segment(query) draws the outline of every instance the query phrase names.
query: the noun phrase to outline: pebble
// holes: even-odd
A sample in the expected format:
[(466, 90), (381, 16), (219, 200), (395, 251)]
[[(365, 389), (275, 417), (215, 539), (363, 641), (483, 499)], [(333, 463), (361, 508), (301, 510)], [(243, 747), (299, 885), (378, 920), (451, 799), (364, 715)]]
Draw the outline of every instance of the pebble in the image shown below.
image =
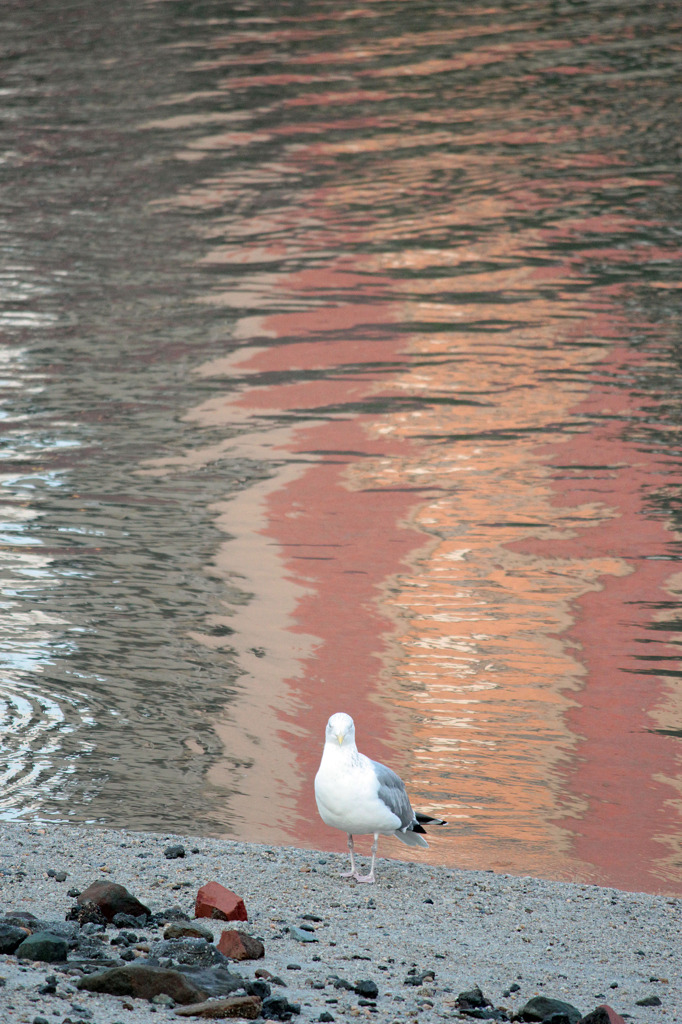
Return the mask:
[(289, 926), (289, 933), (293, 939), (300, 942), (309, 943), (314, 943), (319, 941), (316, 936), (306, 929), (295, 926)]

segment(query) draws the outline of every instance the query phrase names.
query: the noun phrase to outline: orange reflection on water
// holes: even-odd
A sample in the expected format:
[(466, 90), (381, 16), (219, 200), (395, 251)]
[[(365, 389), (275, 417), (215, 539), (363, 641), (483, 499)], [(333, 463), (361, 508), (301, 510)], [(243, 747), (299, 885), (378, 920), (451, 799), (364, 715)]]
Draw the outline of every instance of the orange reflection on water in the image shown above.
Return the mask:
[[(516, 172), (517, 150), (571, 143), (561, 154), (563, 236), (605, 236), (597, 255), (616, 266), (633, 220), (617, 211), (595, 214), (586, 195), (632, 185), (613, 156), (575, 152), (607, 131), (600, 118), (568, 124), (499, 124), (489, 130), (472, 106), (466, 144), (452, 120), (393, 109), (334, 122), (327, 111), (337, 72), (333, 68), (305, 98), (319, 115), (308, 123), (197, 135), (179, 156), (228, 153), (262, 142), (286, 147), (248, 171), (237, 166), (176, 199), (186, 209), (209, 210), (238, 200), (244, 189), (288, 175), (294, 181), (280, 207), (204, 227), (208, 264), (254, 268), (207, 291), (203, 301), (235, 314), (236, 354), (200, 367), (206, 378), (226, 384), (189, 416), (196, 424), (226, 430), (226, 441), (188, 453), (185, 462), (196, 467), (226, 456), (268, 464), (268, 478), (215, 505), (216, 522), (227, 537), (208, 569), (248, 595), (237, 608), (232, 591), (212, 623), (235, 631), (227, 638), (196, 634), (197, 641), (237, 649), (245, 670), (242, 685), (217, 726), (227, 754), (208, 782), (229, 795), (226, 830), (237, 822), (242, 837), (343, 849), (345, 840), (320, 824), (311, 792), (327, 714), (344, 708), (356, 717), (360, 747), (400, 771), (417, 806), (440, 813), (451, 822), (426, 854), (384, 846), (383, 854), (665, 891), (682, 891), (679, 841), (679, 761), (670, 732), (679, 713), (678, 676), (643, 672), (642, 643), (655, 658), (676, 657), (664, 628), (651, 635), (656, 605), (679, 591), (663, 557), (669, 540), (666, 522), (646, 514), (644, 494), (661, 483), (655, 456), (623, 437), (622, 419), (642, 413), (635, 392), (603, 382), (639, 357), (618, 350), (629, 326), (621, 311), (622, 284), (595, 284), (577, 259), (561, 253), (558, 234), (524, 226), (524, 213), (554, 209), (553, 179), (530, 181)], [(498, 62), (504, 53), (492, 46), (439, 61), (408, 61), (390, 76), (397, 79)], [(297, 178), (355, 156), (374, 160), (371, 173), (336, 177), (319, 188), (298, 189)], [(228, 78), (230, 89), (312, 82), (316, 73), (286, 70)], [(387, 76), (364, 65), (381, 45), (368, 38), (358, 75), (337, 90), (359, 96), (358, 81)], [(421, 197), (438, 193), (440, 175), (461, 175), (467, 187), (422, 210)], [(210, 67), (259, 63), (230, 53)], [(483, 144), (509, 147), (493, 168)], [(327, 51), (299, 65), (322, 65)], [(359, 60), (351, 47), (336, 62)], [(155, 471), (182, 469), (176, 458)], [(305, 268), (281, 269), (284, 257)], [(235, 760), (244, 767), (235, 787)]]

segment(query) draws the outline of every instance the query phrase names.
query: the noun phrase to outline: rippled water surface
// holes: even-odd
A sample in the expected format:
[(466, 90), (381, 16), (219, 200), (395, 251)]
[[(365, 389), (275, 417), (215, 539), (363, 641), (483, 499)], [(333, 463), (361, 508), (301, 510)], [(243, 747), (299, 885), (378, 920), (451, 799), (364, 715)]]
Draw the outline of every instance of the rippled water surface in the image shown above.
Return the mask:
[[(558, 2), (472, 4), (378, 0), (277, 3), (9, 0), (0, 14), (3, 75), (0, 174), (0, 503), (2, 510), (0, 620), (0, 814), (343, 848), (345, 839), (318, 821), (311, 792), (326, 719), (336, 709), (354, 714), (360, 747), (400, 771), (417, 805), (450, 822), (419, 859), (682, 894), (681, 503), (680, 255), (682, 244), (679, 125), (682, 17), (677, 3)], [(409, 857), (386, 839), (380, 852)]]

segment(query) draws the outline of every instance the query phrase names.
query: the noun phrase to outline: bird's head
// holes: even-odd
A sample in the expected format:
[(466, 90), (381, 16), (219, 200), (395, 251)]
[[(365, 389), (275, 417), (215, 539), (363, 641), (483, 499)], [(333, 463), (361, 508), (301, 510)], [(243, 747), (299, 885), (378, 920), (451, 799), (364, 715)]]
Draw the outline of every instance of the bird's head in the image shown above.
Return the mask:
[(326, 728), (326, 742), (337, 744), (342, 747), (344, 744), (351, 745), (355, 744), (355, 733), (353, 720), (348, 714), (340, 712), (332, 715), (329, 719)]

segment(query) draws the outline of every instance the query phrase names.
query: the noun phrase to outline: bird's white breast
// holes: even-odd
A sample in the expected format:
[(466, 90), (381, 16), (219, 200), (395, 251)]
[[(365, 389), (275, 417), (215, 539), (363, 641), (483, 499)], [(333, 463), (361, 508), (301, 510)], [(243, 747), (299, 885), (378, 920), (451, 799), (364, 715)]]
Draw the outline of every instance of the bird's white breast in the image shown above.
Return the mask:
[(320, 816), (326, 824), (352, 834), (364, 834), (376, 832), (391, 833), (400, 826), (400, 820), (378, 796), (379, 784), (370, 760), (355, 750), (350, 752), (326, 743), (321, 763), (315, 779), (315, 794)]

